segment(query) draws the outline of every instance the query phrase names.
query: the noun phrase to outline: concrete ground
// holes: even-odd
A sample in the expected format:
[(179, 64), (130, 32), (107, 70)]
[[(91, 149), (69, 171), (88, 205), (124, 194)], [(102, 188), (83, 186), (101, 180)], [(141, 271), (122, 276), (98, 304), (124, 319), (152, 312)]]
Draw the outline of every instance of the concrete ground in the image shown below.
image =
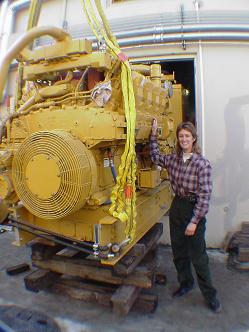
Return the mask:
[(145, 315), (132, 312), (126, 317), (116, 317), (109, 308), (105, 308), (97, 304), (85, 303), (67, 298), (62, 295), (56, 295), (45, 292), (33, 293), (25, 290), (23, 279), (27, 272), (14, 276), (8, 276), (5, 271), (7, 267), (26, 262), (30, 264), (30, 252), (28, 247), (16, 248), (10, 244), (14, 239), (14, 233), (6, 233), (0, 234), (0, 305), (13, 304), (41, 312), (48, 315), (55, 320), (63, 332), (135, 332), (147, 331), (160, 332), (176, 332), (203, 331), (249, 332), (249, 274), (231, 271), (226, 268), (226, 256), (218, 251), (213, 250), (209, 251), (210, 263), (214, 284), (219, 292), (219, 297), (223, 306), (223, 311), (219, 314), (212, 313), (206, 306), (198, 288), (196, 288), (184, 298), (176, 299), (171, 299), (171, 293), (177, 286), (176, 275), (172, 261), (171, 250), (167, 249), (165, 259), (167, 270), (168, 283), (164, 286), (156, 286), (155, 290), (159, 296), (159, 304), (154, 314)]

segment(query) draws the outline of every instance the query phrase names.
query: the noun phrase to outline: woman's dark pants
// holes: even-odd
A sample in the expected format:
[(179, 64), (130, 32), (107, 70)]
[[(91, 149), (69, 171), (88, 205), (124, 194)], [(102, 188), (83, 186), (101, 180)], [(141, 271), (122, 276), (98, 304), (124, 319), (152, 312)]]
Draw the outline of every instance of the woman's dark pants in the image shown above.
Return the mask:
[(194, 279), (191, 270), (191, 261), (195, 269), (199, 286), (202, 293), (207, 302), (210, 302), (216, 298), (216, 290), (212, 285), (209, 267), (209, 259), (206, 251), (205, 236), (205, 228), (206, 219), (204, 218), (198, 223), (195, 234), (192, 236), (186, 236), (185, 231), (187, 226), (190, 221), (193, 214), (193, 210), (195, 203), (191, 202), (184, 198), (176, 197), (173, 200), (169, 215), (170, 219), (170, 228), (171, 242), (173, 254), (173, 260), (177, 271), (179, 283), (181, 287), (191, 287), (194, 283)]

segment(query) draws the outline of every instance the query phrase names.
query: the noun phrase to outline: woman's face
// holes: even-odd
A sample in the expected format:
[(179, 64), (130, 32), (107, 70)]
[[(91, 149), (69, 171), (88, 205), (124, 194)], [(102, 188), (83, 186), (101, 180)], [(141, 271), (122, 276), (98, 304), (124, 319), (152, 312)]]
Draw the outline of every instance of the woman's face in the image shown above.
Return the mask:
[(195, 140), (191, 133), (187, 130), (183, 129), (181, 129), (178, 134), (178, 141), (183, 152), (187, 153), (191, 153), (192, 151), (193, 144)]

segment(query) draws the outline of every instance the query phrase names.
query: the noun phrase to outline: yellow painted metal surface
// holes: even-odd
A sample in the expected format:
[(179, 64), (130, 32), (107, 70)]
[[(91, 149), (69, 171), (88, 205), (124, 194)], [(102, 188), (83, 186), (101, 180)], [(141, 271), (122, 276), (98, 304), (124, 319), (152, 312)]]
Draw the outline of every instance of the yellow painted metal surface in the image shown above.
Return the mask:
[(173, 93), (172, 97), (170, 101), (170, 111), (174, 112), (174, 120), (176, 123), (180, 123), (182, 121), (183, 117), (183, 98), (182, 96), (183, 92), (183, 88), (181, 84), (174, 84), (173, 87)]
[(96, 185), (96, 176), (97, 172), (94, 158), (91, 153), (80, 140), (75, 138), (69, 133), (57, 130), (52, 131), (39, 131), (26, 138), (14, 156), (12, 171), (13, 180), (16, 192), (24, 204), (34, 215), (47, 219), (58, 219), (68, 215), (79, 209), (85, 205), (87, 199), (95, 189)]
[(1, 199), (0, 200), (0, 223), (1, 223), (7, 218), (8, 214), (9, 210), (8, 212), (8, 207), (6, 203), (7, 202)]
[[(127, 135), (127, 127), (121, 90), (120, 61), (114, 60), (108, 53), (93, 52), (90, 41), (74, 40), (65, 37), (58, 41), (55, 45), (34, 51), (25, 49), (21, 54), (25, 59), (17, 100), (16, 112), (9, 120), (9, 131), (2, 130), (0, 147), (0, 198), (11, 204), (11, 213), (30, 224), (69, 238), (82, 241), (96, 242), (96, 225), (99, 229), (98, 243), (103, 247), (111, 243), (121, 243), (126, 240), (125, 223), (109, 215), (110, 198), (115, 182), (113, 171), (117, 173), (125, 147)], [(165, 151), (170, 152), (174, 144), (174, 131), (181, 116), (174, 106), (178, 101), (171, 102), (168, 89), (163, 87), (166, 77), (161, 71), (160, 64), (138, 67), (139, 72), (132, 71), (136, 108), (136, 119), (135, 138), (136, 142), (138, 178), (137, 183), (137, 224), (134, 241), (123, 248), (119, 256), (111, 260), (102, 260), (102, 264), (115, 264), (165, 213), (169, 208), (172, 197), (169, 184), (159, 170), (153, 169), (146, 158), (146, 170), (139, 158), (139, 153), (148, 144), (153, 116), (158, 119), (158, 139)], [(24, 244), (33, 237), (26, 232), (20, 231), (16, 244)]]
[[(76, 68), (82, 69), (88, 67), (96, 68), (104, 70), (105, 69), (111, 69), (111, 56), (108, 54), (97, 52), (99, 53), (86, 54), (85, 56), (75, 55), (74, 56), (70, 55), (64, 56), (64, 53), (57, 54), (53, 62), (49, 62), (45, 58), (43, 64), (41, 61), (37, 64), (31, 64), (24, 68), (23, 76), (25, 80), (33, 80), (38, 79), (47, 75), (47, 73), (51, 73), (51, 75), (58, 70), (73, 70)], [(45, 55), (42, 56), (45, 57)]]
[(138, 179), (138, 183), (140, 188), (154, 188), (160, 185), (161, 181), (160, 172), (160, 170), (153, 170), (149, 168), (150, 169), (140, 169), (139, 172)]
[(28, 21), (27, 30), (28, 30), (37, 25), (40, 14), (42, 2), (42, 0), (31, 0), (31, 2), (29, 10)]
[(59, 166), (54, 159), (50, 159), (50, 155), (41, 154), (37, 154), (29, 161), (27, 165), (25, 174), (25, 178), (27, 182), (27, 185), (30, 191), (39, 198), (43, 200), (50, 198), (57, 192), (60, 186), (61, 182)]
[(13, 188), (10, 180), (8, 176), (4, 174), (1, 174), (0, 177), (0, 197), (1, 199), (5, 199), (9, 197), (11, 194), (13, 190)]

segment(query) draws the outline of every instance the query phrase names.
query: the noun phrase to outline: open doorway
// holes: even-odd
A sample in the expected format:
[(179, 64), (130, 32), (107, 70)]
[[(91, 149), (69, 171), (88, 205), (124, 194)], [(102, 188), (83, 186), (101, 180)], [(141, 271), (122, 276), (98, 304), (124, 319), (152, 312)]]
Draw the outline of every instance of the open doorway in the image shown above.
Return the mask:
[(175, 73), (175, 79), (177, 83), (182, 85), (182, 90), (181, 88), (182, 93), (183, 113), (183, 121), (191, 121), (195, 126), (196, 124), (195, 89), (194, 61), (195, 60), (184, 60), (183, 59), (179, 60), (161, 61), (160, 63), (162, 67), (162, 72)]
[(162, 71), (165, 75), (165, 73), (172, 74), (174, 71), (175, 77), (175, 83), (181, 86), (177, 93), (181, 93), (182, 99), (182, 121), (191, 121), (196, 127), (196, 100), (195, 77), (195, 64), (194, 59), (186, 59), (180, 58), (182, 59), (161, 59), (163, 60), (155, 59), (150, 59), (139, 61), (139, 63), (150, 64), (157, 63), (161, 63)]

